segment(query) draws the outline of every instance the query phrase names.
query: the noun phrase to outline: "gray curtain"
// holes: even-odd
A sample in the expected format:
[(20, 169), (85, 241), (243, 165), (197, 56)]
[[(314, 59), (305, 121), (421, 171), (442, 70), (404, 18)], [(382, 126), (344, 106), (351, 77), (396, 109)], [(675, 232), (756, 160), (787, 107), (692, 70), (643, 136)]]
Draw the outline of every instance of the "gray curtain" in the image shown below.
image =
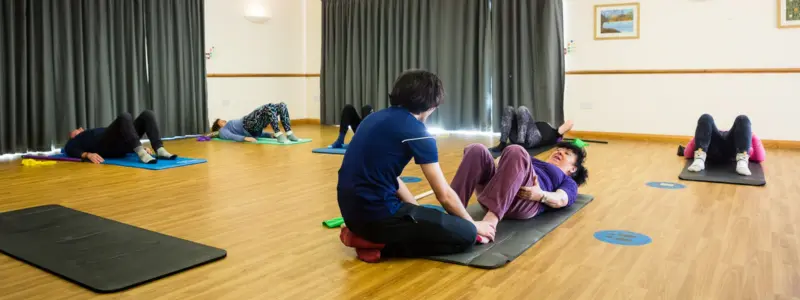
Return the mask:
[(149, 69), (150, 95), (153, 110), (159, 118), (159, 123), (162, 134), (168, 136), (190, 134), (204, 132), (207, 127), (208, 114), (205, 59), (204, 0), (145, 0), (146, 12), (147, 61)]
[(413, 68), (424, 69), (437, 73), (442, 78), (446, 92), (446, 103), (431, 119), (430, 124), (451, 129), (460, 128), (475, 128), (488, 126), (490, 116), (486, 108), (486, 97), (487, 77), (480, 74), (485, 71), (484, 61), (489, 0), (323, 0), (321, 94), (321, 116), (323, 124), (335, 124), (339, 122), (342, 107), (348, 103), (358, 107), (368, 103), (379, 110), (388, 106), (388, 94), (395, 78), (405, 70)]
[[(66, 142), (70, 130), (80, 126), (88, 128), (106, 126), (121, 112), (137, 113), (145, 109), (155, 109), (164, 135), (176, 135), (203, 132), (207, 107), (203, 50), (203, 0), (68, 0), (3, 0), (0, 33), (0, 110), (0, 153), (50, 149), (51, 145), (60, 145)], [(154, 45), (156, 50), (146, 50)]]
[(524, 105), (530, 108), (536, 120), (548, 122), (556, 126), (564, 122), (564, 111), (563, 107), (565, 72), (563, 49), (563, 1), (509, 0), (492, 0), (492, 65), (493, 71), (491, 87), (493, 98), (493, 128), (499, 130), (500, 116), (504, 107)]
[[(147, 107), (147, 94), (146, 68), (144, 56), (143, 2), (136, 0), (111, 0), (103, 1), (81, 0), (14, 0), (4, 1), (3, 22), (10, 25), (1, 29), (6, 33), (0, 48), (4, 63), (2, 83), (5, 88), (0, 93), (3, 111), (0, 126), (0, 152), (20, 152), (30, 150), (49, 150), (51, 145), (65, 143), (69, 131), (79, 126), (88, 127), (106, 126), (119, 112), (140, 110)], [(7, 18), (7, 11), (14, 10), (14, 14)]]

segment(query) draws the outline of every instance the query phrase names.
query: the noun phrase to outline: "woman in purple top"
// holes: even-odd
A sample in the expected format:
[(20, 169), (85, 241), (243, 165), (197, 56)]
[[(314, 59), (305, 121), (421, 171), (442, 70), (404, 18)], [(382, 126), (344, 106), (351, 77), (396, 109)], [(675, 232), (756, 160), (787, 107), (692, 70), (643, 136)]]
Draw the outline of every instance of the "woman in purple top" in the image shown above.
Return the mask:
[(477, 194), (478, 202), (488, 211), (483, 220), (496, 226), (503, 218), (516, 219), (529, 219), (550, 208), (560, 208), (572, 205), (577, 197), (578, 186), (584, 184), (588, 177), (588, 171), (584, 165), (586, 154), (585, 150), (570, 142), (560, 142), (555, 146), (555, 150), (545, 162), (530, 156), (522, 146), (512, 145), (505, 147), (497, 165), (486, 146), (479, 144), (473, 144), (466, 147), (462, 161), (451, 184), (466, 208), (474, 190)]

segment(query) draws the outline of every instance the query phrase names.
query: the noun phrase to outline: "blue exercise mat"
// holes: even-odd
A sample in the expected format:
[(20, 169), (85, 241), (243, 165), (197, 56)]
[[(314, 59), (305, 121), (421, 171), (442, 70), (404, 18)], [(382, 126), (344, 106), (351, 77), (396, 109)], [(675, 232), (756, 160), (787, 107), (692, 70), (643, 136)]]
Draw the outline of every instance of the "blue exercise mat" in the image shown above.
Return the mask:
[(346, 146), (345, 144), (343, 148), (332, 148), (328, 147), (322, 148), (317, 148), (312, 150), (312, 153), (327, 154), (345, 155), (347, 144)]
[[(125, 158), (104, 158), (103, 164), (145, 169), (152, 170), (161, 170), (199, 164), (207, 162), (207, 160), (203, 159), (186, 158), (180, 157), (174, 160), (159, 159), (156, 164), (147, 164), (140, 162), (138, 156), (133, 153), (129, 153)], [(50, 158), (67, 158), (66, 154), (58, 154), (56, 155), (50, 156)]]

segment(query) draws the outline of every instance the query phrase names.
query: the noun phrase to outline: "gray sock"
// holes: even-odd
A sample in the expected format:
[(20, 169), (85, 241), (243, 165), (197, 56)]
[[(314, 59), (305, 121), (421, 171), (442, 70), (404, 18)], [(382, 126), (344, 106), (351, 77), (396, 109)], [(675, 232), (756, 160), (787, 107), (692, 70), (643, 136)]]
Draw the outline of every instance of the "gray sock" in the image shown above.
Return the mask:
[(134, 149), (134, 151), (138, 156), (141, 162), (148, 164), (155, 163), (156, 159), (154, 158), (144, 150), (143, 146), (139, 146)]
[(291, 141), (295, 142), (299, 141), (299, 138), (298, 138), (294, 135), (292, 131), (288, 131), (290, 132), (287, 132), (288, 139)]
[(174, 155), (167, 151), (164, 147), (161, 147), (156, 150), (156, 153), (159, 158), (172, 159), (176, 158), (177, 156), (178, 155)]

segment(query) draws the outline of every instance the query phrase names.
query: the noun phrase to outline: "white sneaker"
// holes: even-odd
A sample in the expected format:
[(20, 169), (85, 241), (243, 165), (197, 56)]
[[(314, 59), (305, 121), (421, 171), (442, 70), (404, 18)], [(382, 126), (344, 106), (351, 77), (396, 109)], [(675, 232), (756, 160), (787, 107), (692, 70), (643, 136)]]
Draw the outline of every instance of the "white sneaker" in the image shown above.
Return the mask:
[(746, 153), (740, 153), (736, 155), (736, 169), (737, 173), (741, 175), (748, 176), (752, 174), (750, 170), (749, 169), (749, 155)]
[(697, 149), (694, 154), (694, 160), (692, 164), (688, 167), (688, 171), (693, 172), (699, 172), (705, 169), (705, 161), (707, 157), (707, 154), (700, 149)]

